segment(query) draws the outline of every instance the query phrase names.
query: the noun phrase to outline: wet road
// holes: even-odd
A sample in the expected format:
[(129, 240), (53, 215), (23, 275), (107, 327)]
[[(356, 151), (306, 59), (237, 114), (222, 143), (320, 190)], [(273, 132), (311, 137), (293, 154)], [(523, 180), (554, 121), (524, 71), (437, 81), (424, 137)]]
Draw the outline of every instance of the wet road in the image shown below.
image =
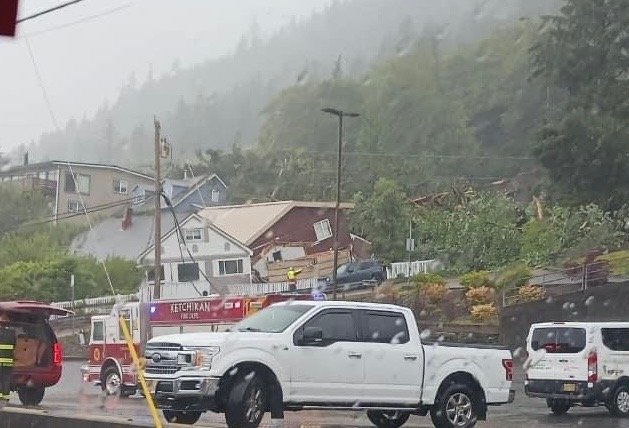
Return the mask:
[[(66, 361), (62, 379), (58, 385), (48, 390), (40, 408), (52, 414), (75, 415), (107, 415), (133, 421), (140, 425), (150, 425), (149, 414), (143, 399), (139, 396), (125, 399), (104, 398), (99, 388), (81, 383), (80, 370), (80, 362)], [(516, 399), (514, 404), (490, 408), (487, 422), (479, 422), (477, 426), (486, 428), (542, 427), (629, 428), (629, 419), (616, 419), (609, 417), (605, 408), (573, 408), (565, 417), (555, 417), (550, 415), (543, 400), (533, 399), (524, 396), (522, 381), (513, 383), (516, 390)], [(372, 426), (363, 412), (307, 411), (305, 412), (290, 412), (286, 414), (285, 427), (368, 427)], [(223, 416), (206, 413), (196, 426), (207, 427), (224, 427)], [(430, 418), (413, 416), (404, 427), (431, 427)], [(20, 405), (15, 395), (10, 402), (14, 405)], [(265, 420), (267, 426), (269, 421)]]

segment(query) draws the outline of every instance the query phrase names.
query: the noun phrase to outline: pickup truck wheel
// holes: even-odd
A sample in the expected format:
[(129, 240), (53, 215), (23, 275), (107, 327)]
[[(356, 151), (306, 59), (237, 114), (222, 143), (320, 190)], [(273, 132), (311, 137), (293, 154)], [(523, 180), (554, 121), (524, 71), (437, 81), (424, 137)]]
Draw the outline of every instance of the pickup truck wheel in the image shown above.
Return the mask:
[(196, 423), (201, 417), (201, 412), (187, 411), (179, 411), (163, 410), (163, 414), (165, 419), (170, 423), (174, 423), (191, 425)]
[(618, 417), (629, 417), (629, 387), (626, 385), (619, 385), (615, 390), (610, 400), (608, 409), (611, 415)]
[(268, 396), (267, 389), (261, 377), (253, 373), (238, 378), (229, 392), (225, 413), (226, 422), (228, 427), (233, 428), (257, 428), (261, 422), (268, 405)]
[(43, 399), (45, 391), (45, 388), (41, 387), (20, 387), (17, 391), (21, 403), (26, 406), (35, 406), (40, 404)]
[(475, 409), (475, 399), (473, 390), (469, 386), (462, 384), (454, 384), (449, 387), (438, 397), (437, 401), (430, 411), (432, 421), (436, 428), (469, 428), (474, 426), (477, 421), (477, 409)]
[(563, 416), (569, 411), (570, 407), (570, 403), (568, 400), (556, 399), (548, 399), (547, 404), (553, 414), (557, 416)]
[(398, 428), (404, 425), (408, 421), (410, 414), (406, 412), (395, 411), (391, 411), (369, 410), (367, 413), (368, 418), (376, 427), (381, 428)]

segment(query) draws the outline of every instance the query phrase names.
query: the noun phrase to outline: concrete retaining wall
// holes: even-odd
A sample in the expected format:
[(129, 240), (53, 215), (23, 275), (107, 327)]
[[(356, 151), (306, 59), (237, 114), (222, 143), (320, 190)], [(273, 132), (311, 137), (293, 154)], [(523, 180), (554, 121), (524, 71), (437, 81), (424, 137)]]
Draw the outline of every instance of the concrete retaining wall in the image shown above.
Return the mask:
[(592, 288), (585, 291), (575, 292), (558, 296), (552, 296), (543, 301), (513, 305), (503, 308), (500, 319), (501, 335), (501, 343), (514, 349), (525, 346), (526, 337), (531, 324), (536, 322), (587, 321), (629, 321), (629, 283), (618, 283), (605, 285)]
[(79, 418), (50, 415), (45, 411), (39, 410), (8, 407), (0, 411), (1, 426), (4, 428), (83, 428), (87, 427), (94, 428), (119, 428), (142, 427), (149, 427), (153, 425), (139, 423), (136, 421), (127, 421), (120, 418), (88, 416)]

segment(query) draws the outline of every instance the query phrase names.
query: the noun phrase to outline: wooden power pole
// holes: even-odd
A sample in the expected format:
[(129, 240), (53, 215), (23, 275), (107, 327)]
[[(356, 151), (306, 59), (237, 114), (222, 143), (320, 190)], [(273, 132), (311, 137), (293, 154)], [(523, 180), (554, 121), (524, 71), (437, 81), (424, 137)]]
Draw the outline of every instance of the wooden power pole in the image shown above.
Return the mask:
[(153, 299), (156, 300), (160, 299), (161, 295), (161, 193), (160, 160), (160, 144), (161, 140), (160, 133), (160, 122), (154, 117), (155, 137), (155, 145), (154, 149), (155, 163), (155, 197), (154, 201), (155, 205), (155, 214), (154, 255), (154, 282)]

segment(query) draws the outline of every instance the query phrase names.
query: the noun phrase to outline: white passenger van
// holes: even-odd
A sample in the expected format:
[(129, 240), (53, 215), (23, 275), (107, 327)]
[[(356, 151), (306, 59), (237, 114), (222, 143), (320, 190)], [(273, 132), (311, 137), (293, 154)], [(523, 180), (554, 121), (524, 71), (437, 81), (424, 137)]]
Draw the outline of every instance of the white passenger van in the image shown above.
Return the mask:
[(526, 370), (525, 391), (528, 396), (533, 397), (546, 398), (548, 406), (555, 415), (563, 415), (574, 405), (589, 407), (604, 405), (613, 416), (629, 417), (629, 322), (551, 322), (532, 324), (527, 339), (527, 349), (529, 356), (529, 362)]

